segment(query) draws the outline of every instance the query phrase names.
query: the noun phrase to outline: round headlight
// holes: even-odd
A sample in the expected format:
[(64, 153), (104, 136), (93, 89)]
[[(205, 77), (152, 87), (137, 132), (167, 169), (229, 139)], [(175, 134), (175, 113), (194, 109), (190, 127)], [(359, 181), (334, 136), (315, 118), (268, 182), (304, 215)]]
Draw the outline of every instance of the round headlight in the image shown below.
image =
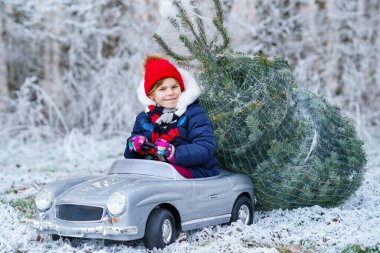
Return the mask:
[(50, 208), (52, 204), (52, 194), (48, 191), (44, 189), (41, 189), (37, 194), (35, 198), (35, 202), (37, 207), (40, 211), (44, 211)]
[(116, 215), (118, 215), (125, 211), (127, 203), (126, 196), (119, 192), (115, 192), (111, 194), (109, 198), (108, 197), (107, 207), (111, 214)]

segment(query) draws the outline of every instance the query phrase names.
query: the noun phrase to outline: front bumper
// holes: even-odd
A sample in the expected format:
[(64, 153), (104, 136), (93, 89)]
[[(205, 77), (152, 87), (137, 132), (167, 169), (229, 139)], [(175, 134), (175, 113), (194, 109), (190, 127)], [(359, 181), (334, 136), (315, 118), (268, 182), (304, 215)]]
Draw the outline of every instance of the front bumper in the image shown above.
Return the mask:
[(46, 234), (57, 234), (63, 236), (75, 237), (88, 238), (105, 238), (103, 239), (111, 238), (114, 236), (118, 237), (133, 236), (138, 235), (138, 228), (135, 226), (123, 227), (119, 227), (111, 225), (104, 224), (100, 224), (84, 226), (70, 226), (61, 224), (53, 220), (46, 221), (32, 220), (29, 224), (29, 226), (37, 231), (37, 233)]

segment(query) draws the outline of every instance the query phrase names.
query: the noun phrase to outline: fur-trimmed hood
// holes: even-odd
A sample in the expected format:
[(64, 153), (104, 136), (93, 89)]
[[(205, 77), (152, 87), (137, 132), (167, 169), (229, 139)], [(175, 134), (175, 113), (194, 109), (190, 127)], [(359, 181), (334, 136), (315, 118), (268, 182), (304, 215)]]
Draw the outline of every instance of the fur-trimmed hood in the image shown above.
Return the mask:
[[(184, 84), (184, 90), (181, 94), (178, 101), (175, 114), (180, 116), (186, 111), (188, 106), (194, 102), (201, 94), (201, 89), (194, 77), (191, 73), (181, 68), (178, 68), (183, 80)], [(155, 105), (156, 103), (152, 100), (146, 96), (144, 88), (144, 80), (142, 80), (137, 90), (137, 95), (140, 102), (142, 104), (149, 110), (148, 107), (150, 105)]]

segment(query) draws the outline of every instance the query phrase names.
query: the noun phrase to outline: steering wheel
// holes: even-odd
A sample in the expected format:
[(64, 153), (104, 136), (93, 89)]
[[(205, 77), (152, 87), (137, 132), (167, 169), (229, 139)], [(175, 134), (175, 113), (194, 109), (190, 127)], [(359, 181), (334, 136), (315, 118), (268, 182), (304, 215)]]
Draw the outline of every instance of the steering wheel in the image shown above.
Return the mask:
[(152, 143), (148, 141), (147, 141), (143, 144), (142, 149), (143, 152), (144, 150), (144, 159), (149, 160), (157, 160), (165, 162), (169, 162), (168, 161), (165, 156), (161, 156), (156, 154), (155, 149), (156, 148), (155, 144)]

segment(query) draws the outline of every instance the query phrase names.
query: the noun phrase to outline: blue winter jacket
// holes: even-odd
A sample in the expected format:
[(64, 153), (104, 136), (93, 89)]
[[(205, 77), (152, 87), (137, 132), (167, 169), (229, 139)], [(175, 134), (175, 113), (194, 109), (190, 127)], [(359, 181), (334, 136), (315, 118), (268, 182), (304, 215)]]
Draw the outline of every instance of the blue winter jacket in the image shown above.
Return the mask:
[[(188, 106), (186, 112), (182, 115), (178, 121), (178, 127), (181, 137), (181, 143), (175, 147), (175, 164), (181, 166), (185, 167), (190, 170), (194, 178), (208, 177), (217, 175), (220, 171), (216, 155), (216, 141), (209, 118), (204, 109), (199, 103), (198, 99)], [(140, 135), (144, 135), (150, 142), (153, 129), (153, 124), (145, 112), (142, 112), (137, 116), (131, 136)], [(125, 158), (138, 158), (138, 155), (134, 152), (130, 152), (127, 145), (124, 155)]]

